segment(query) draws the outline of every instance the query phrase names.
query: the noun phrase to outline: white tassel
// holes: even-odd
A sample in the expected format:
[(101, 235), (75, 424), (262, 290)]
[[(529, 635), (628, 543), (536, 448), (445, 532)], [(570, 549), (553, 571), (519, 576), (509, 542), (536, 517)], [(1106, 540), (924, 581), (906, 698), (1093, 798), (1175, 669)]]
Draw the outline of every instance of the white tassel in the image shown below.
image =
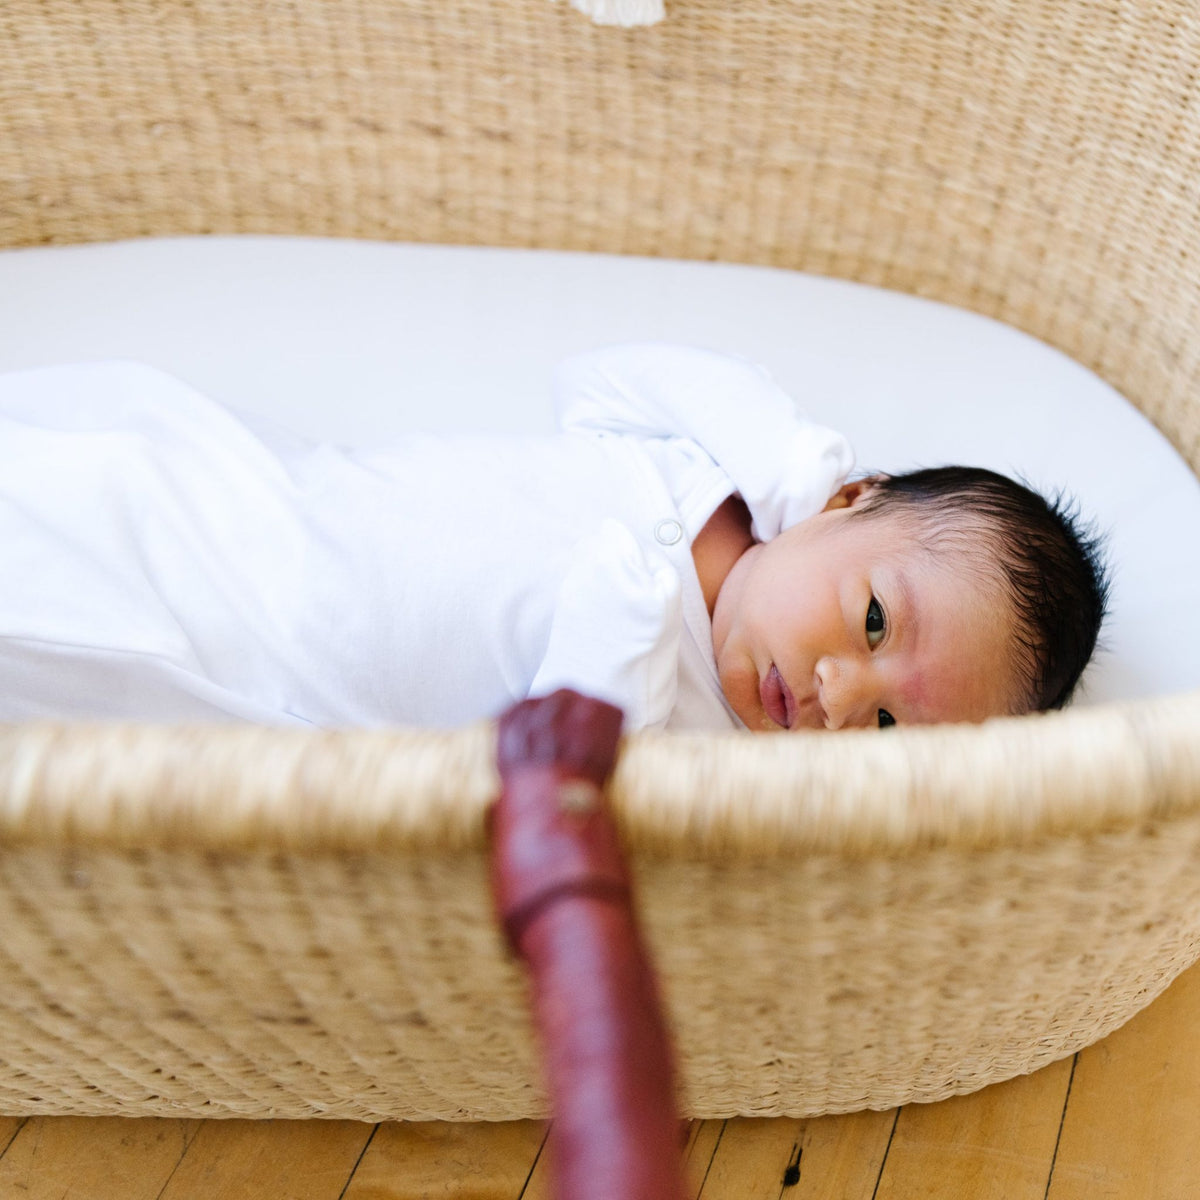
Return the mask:
[(571, 0), (572, 6), (592, 19), (595, 23), (605, 25), (634, 26), (655, 24), (663, 19), (665, 14), (663, 0)]

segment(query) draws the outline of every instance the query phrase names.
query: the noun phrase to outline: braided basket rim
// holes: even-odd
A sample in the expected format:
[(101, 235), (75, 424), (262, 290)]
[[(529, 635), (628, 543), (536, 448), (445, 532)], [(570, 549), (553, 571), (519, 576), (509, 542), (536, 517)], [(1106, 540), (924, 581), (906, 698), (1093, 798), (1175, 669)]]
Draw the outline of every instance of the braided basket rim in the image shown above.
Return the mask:
[[(641, 733), (625, 736), (609, 789), (624, 835), (633, 851), (657, 856), (772, 857), (796, 854), (904, 855), (938, 847), (980, 848), (1096, 833), (1191, 816), (1200, 809), (1200, 692), (1177, 696), (955, 726), (788, 735)], [(413, 852), (483, 850), (487, 812), (500, 786), (492, 760), (496, 730), (491, 722), (459, 730), (297, 730), (260, 726), (33, 723), (0, 727), (0, 837), (7, 843), (301, 852)]]

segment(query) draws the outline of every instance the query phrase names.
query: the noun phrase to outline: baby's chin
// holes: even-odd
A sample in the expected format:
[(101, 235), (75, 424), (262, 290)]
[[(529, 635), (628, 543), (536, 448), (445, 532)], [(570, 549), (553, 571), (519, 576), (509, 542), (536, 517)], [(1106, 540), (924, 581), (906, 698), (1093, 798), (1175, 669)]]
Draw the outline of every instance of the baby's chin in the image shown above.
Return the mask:
[(725, 670), (718, 661), (718, 671), (721, 690), (726, 702), (744, 726), (752, 731), (760, 731), (761, 711), (756, 715), (752, 707), (747, 702), (748, 695), (746, 685), (740, 673)]
[(788, 730), (771, 720), (761, 709), (756, 724), (754, 718), (748, 720), (742, 716), (743, 722), (751, 732), (762, 734), (775, 734), (788, 732)]
[(726, 700), (744, 726), (750, 731), (756, 733), (772, 733), (787, 732), (784, 728), (772, 720), (766, 712), (760, 696), (760, 681), (752, 663), (747, 667), (743, 667), (739, 670), (720, 670), (722, 690)]

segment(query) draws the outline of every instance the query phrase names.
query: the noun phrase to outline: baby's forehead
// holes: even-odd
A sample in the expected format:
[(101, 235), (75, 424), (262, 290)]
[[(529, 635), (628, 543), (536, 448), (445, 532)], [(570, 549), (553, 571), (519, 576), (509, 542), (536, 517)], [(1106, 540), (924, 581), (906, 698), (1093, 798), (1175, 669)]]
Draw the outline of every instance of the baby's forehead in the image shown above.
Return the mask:
[(938, 579), (965, 581), (980, 600), (1008, 605), (1009, 586), (1001, 535), (984, 520), (965, 514), (946, 515), (890, 508), (880, 513), (857, 512), (830, 532), (834, 541), (825, 543), (842, 565), (871, 575), (878, 568), (903, 585), (910, 580), (925, 579), (936, 588)]
[(860, 522), (865, 526), (873, 526), (879, 535), (895, 553), (913, 555), (923, 553), (947, 556), (972, 555), (978, 563), (997, 559), (1003, 550), (1006, 532), (1000, 523), (991, 521), (977, 512), (914, 504), (901, 507), (888, 506), (875, 510), (868, 506), (852, 514), (851, 526)]

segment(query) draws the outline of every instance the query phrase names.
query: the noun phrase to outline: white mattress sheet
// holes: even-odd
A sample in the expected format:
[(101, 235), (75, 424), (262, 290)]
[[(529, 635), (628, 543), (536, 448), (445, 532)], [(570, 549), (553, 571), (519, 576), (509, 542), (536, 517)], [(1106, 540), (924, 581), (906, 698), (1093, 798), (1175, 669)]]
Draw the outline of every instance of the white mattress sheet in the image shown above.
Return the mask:
[(1113, 615), (1077, 702), (1091, 703), (1200, 689), (1200, 641), (1193, 628), (1200, 599), (1200, 483), (1162, 435), (1111, 387), (1057, 351), (998, 322), (944, 305), (871, 287), (771, 268), (560, 252), (243, 236), (165, 239), (0, 251), (0, 370), (127, 357), (158, 366), (233, 408), (271, 418), (309, 435), (361, 446), (406, 430), (550, 430), (550, 369), (566, 354), (617, 341), (661, 339), (711, 347), (763, 362), (814, 418), (845, 431), (856, 447), (859, 467), (895, 471), (950, 462), (975, 463), (1020, 476), (1044, 490), (1067, 490), (1109, 535), (1114, 572)]

